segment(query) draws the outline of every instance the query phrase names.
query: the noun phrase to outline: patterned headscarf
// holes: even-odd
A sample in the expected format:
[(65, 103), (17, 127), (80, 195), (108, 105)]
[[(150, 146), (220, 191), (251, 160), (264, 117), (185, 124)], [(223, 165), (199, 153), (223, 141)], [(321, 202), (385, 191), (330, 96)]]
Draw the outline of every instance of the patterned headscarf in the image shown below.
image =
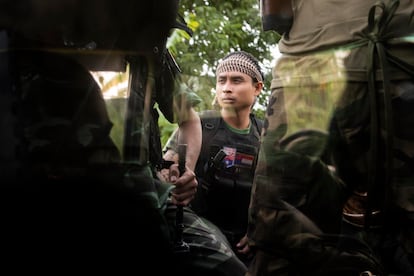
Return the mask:
[(234, 53), (227, 56), (221, 61), (217, 67), (216, 71), (216, 75), (217, 75), (223, 72), (233, 71), (240, 72), (246, 74), (259, 81), (263, 81), (262, 75), (257, 67), (257, 65), (253, 62), (252, 57), (247, 56), (250, 55), (246, 52), (240, 51), (241, 52)]

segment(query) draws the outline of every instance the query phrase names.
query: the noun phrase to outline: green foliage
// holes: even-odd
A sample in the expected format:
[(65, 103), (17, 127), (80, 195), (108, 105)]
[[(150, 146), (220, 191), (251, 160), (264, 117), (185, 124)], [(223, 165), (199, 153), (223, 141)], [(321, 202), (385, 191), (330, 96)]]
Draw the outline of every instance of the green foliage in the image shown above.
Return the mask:
[[(263, 106), (265, 107), (270, 93), (271, 71), (271, 62), (275, 56), (274, 49), (280, 37), (276, 32), (263, 32), (259, 7), (259, 1), (255, 0), (231, 1), (213, 0), (180, 0), (180, 13), (193, 31), (192, 37), (182, 30), (174, 30), (168, 42), (168, 47), (179, 65), (183, 73), (183, 81), (201, 97), (204, 101), (197, 107), (198, 111), (212, 108), (211, 104), (214, 97), (215, 79), (215, 70), (220, 58), (232, 51), (242, 50), (252, 53), (262, 64), (262, 69), (265, 74), (265, 89), (259, 97), (256, 111), (260, 118), (264, 116)], [(168, 126), (161, 116), (159, 123), (164, 127)], [(162, 140), (168, 139), (163, 136), (170, 132), (162, 129)]]
[(188, 75), (188, 80), (192, 77), (199, 78), (203, 77), (212, 79), (199, 81), (196, 87), (192, 87), (205, 101), (206, 105), (201, 108), (209, 108), (211, 101), (211, 89), (215, 87), (214, 71), (220, 58), (232, 51), (243, 50), (250, 52), (262, 62), (262, 67), (265, 74), (265, 90), (259, 98), (258, 103), (264, 106), (270, 93), (271, 69), (269, 64), (274, 58), (275, 53), (272, 52), (280, 37), (276, 32), (263, 32), (258, 2), (257, 0), (232, 1), (198, 0), (181, 0), (180, 12), (184, 17), (188, 25), (193, 31), (193, 36), (189, 39), (185, 32), (179, 30), (174, 33), (169, 42), (169, 48), (180, 66), (184, 75)]

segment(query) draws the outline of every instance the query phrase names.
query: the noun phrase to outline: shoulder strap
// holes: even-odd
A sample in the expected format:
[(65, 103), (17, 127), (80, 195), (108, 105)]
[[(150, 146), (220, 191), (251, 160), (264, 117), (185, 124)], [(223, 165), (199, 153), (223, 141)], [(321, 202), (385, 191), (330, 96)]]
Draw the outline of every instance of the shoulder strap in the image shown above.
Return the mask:
[(214, 110), (207, 110), (200, 113), (200, 117), (202, 126), (202, 137), (203, 141), (210, 141), (215, 134), (216, 134), (218, 127), (220, 123), (221, 117), (219, 112)]
[(208, 161), (210, 157), (210, 142), (205, 141), (211, 141), (217, 132), (220, 124), (221, 117), (219, 112), (214, 110), (207, 110), (199, 113), (200, 118), (201, 122), (202, 132), (202, 143), (199, 157), (197, 163), (195, 173), (196, 171), (196, 175), (200, 176), (204, 175), (205, 171), (204, 172), (205, 165)]
[(263, 121), (263, 120), (256, 117), (255, 114), (251, 113), (250, 114), (250, 118), (251, 120), (255, 125), (260, 136), (262, 131), (262, 130), (264, 122)]

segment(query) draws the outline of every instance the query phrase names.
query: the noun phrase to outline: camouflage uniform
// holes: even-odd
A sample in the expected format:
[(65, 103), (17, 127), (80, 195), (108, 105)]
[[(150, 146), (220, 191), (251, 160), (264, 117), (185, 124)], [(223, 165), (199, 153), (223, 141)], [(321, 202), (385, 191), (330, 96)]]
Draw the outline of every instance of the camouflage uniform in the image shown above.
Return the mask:
[[(247, 268), (236, 256), (226, 238), (218, 227), (199, 216), (189, 208), (185, 206), (183, 217), (183, 241), (189, 246), (189, 252), (179, 253), (176, 256), (182, 275), (219, 276), (245, 275)], [(165, 212), (166, 217), (169, 224), (172, 240), (175, 240), (176, 236), (175, 220), (176, 218), (176, 206), (170, 205)]]
[[(348, 271), (344, 261), (332, 256), (340, 256), (339, 247), (326, 245), (322, 237), (328, 233), (339, 233), (359, 237), (371, 247), (366, 250), (375, 252), (375, 259), (371, 263), (382, 261), (375, 272), (413, 274), (413, 196), (414, 192), (412, 163), (413, 133), (413, 72), (412, 38), (414, 5), (413, 1), (385, 1), (374, 8), (375, 1), (327, 1), (322, 2), (293, 0), (294, 21), (289, 33), (282, 38), (278, 45), (282, 55), (273, 70), (272, 92), (267, 109), (265, 127), (253, 189), (249, 219), (249, 236), (251, 245), (257, 249), (256, 257), (249, 271), (249, 275), (321, 275), (332, 273), (336, 275), (358, 275), (361, 271)], [(309, 150), (298, 152), (298, 147), (287, 148), (284, 142), (289, 136), (308, 129), (328, 132), (326, 137), (304, 146)], [(355, 229), (349, 230), (350, 221), (345, 219), (348, 213), (353, 217), (363, 215), (362, 224), (354, 223)], [(363, 262), (360, 267), (369, 267), (370, 260)], [(313, 13), (315, 5), (319, 5), (317, 17)], [(315, 151), (315, 144), (323, 149)]]

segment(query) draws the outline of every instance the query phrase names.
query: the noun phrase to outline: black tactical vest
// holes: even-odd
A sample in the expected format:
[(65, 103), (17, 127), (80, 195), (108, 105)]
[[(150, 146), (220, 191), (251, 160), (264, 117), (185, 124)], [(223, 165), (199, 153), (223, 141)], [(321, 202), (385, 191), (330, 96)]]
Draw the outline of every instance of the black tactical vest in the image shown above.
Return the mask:
[(234, 239), (238, 239), (240, 235), (244, 235), (247, 225), (247, 215), (250, 198), (250, 193), (260, 145), (260, 135), (263, 122), (251, 114), (251, 126), (249, 134), (241, 134), (231, 131), (226, 125), (219, 113), (200, 114), (203, 133), (203, 140), (201, 152), (195, 170), (199, 183), (199, 187), (197, 195), (192, 204), (192, 208), (198, 213), (211, 221), (221, 228), (226, 235), (235, 235)]

